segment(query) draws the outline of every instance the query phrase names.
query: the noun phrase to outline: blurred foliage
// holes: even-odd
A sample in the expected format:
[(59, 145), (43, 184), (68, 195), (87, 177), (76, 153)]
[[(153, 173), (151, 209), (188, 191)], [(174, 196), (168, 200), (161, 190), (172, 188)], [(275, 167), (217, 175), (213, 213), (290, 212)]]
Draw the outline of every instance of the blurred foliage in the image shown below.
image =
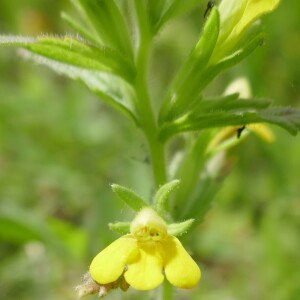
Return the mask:
[[(0, 54), (0, 289), (0, 299), (75, 299), (74, 286), (78, 284), (91, 259), (98, 250), (117, 236), (108, 229), (107, 222), (127, 220), (129, 212), (113, 194), (109, 185), (114, 182), (136, 189), (144, 198), (151, 196), (151, 174), (144, 140), (128, 121), (102, 103), (81, 85), (54, 74), (45, 68), (36, 66), (19, 58), (13, 50), (1, 49)], [(265, 144), (253, 136), (227, 155), (237, 163), (217, 196), (213, 208), (189, 243), (203, 271), (203, 278), (199, 287), (187, 293), (179, 291), (183, 299), (232, 300), (237, 299), (298, 300), (300, 292), (300, 213), (299, 158), (300, 140), (290, 136), (280, 129), (273, 128), (277, 138), (275, 144)], [(265, 45), (244, 62), (217, 79), (207, 90), (208, 95), (218, 95), (234, 78), (244, 75), (250, 79), (254, 96), (272, 98), (276, 104), (300, 106), (300, 24), (299, 20), (300, 2), (284, 1), (275, 12), (264, 18), (267, 39)], [(193, 12), (167, 26), (157, 40), (153, 54), (151, 79), (153, 98), (160, 99), (164, 88), (197, 39), (203, 20), (206, 2)], [(0, 2), (0, 33), (34, 35), (42, 32), (61, 33), (72, 31), (59, 19), (60, 11), (70, 9), (69, 1), (31, 0), (24, 2), (15, 0)], [(138, 299), (145, 294), (131, 292), (124, 295), (126, 299)], [(110, 299), (119, 299), (117, 292), (110, 295)]]

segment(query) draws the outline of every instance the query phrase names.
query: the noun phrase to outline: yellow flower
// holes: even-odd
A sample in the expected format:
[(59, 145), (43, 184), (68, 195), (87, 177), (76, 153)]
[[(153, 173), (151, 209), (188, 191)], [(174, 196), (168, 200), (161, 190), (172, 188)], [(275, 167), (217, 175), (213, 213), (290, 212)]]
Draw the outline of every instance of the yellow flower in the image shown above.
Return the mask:
[(175, 286), (181, 288), (192, 288), (196, 286), (201, 277), (201, 273), (198, 266), (183, 247), (179, 240), (175, 237), (168, 234), (167, 229), (167, 225), (161, 217), (151, 208), (144, 208), (135, 218), (131, 224), (130, 234), (123, 236), (112, 243), (95, 257), (90, 266), (90, 271), (92, 279), (99, 284), (106, 284), (117, 281), (123, 275), (127, 283), (137, 290), (147, 290), (154, 289), (162, 283), (165, 275), (169, 282)]
[[(264, 141), (268, 143), (272, 143), (275, 141), (275, 137), (273, 133), (269, 127), (263, 123), (256, 123), (254, 124), (249, 124), (245, 126), (228, 126), (221, 129), (217, 131), (215, 135), (210, 142), (207, 148), (207, 153), (211, 155), (230, 148), (235, 146), (252, 131), (255, 134)], [(251, 88), (249, 83), (246, 78), (241, 77), (235, 80), (228, 86), (224, 92), (225, 97), (226, 96), (238, 93), (242, 101), (247, 101), (246, 99), (251, 97)]]
[[(239, 21), (234, 28), (231, 34), (236, 36), (238, 35), (244, 30), (248, 28), (248, 26), (261, 16), (274, 10), (278, 5), (280, 0), (247, 0), (249, 1), (244, 1), (246, 2), (245, 9), (239, 20)], [(242, 1), (234, 1), (237, 2), (244, 2)]]
[(256, 20), (263, 15), (268, 13), (274, 10), (279, 4), (280, 0), (222, 0), (219, 6), (220, 17), (221, 19), (220, 32), (217, 44), (217, 57), (221, 59), (220, 55), (224, 53), (228, 50), (235, 46), (239, 39), (242, 33)]
[[(251, 87), (250, 86), (249, 82), (246, 78), (240, 77), (242, 78), (238, 78), (231, 83), (226, 89), (224, 93), (224, 95), (228, 95), (236, 93), (238, 93), (240, 98), (241, 98), (245, 100), (252, 97)], [(262, 123), (258, 124), (248, 124), (246, 128), (251, 132), (255, 133), (256, 135), (266, 142), (271, 143), (275, 142), (275, 137), (273, 133), (270, 128), (266, 125)], [(234, 126), (230, 126), (230, 127), (225, 128), (229, 130), (226, 135), (230, 135), (230, 128), (231, 130), (231, 136), (234, 135), (236, 136), (237, 130), (242, 127), (238, 126), (238, 127)]]

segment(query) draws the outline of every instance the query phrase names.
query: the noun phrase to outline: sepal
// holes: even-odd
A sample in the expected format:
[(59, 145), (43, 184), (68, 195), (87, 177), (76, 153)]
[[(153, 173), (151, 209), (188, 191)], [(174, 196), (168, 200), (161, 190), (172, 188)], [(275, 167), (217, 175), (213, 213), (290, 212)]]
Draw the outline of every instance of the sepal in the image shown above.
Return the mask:
[(180, 182), (180, 181), (176, 179), (161, 186), (156, 193), (154, 197), (154, 207), (158, 214), (166, 218), (167, 216), (167, 212), (168, 204), (167, 202), (171, 193), (179, 186)]
[(170, 224), (169, 223), (167, 230), (169, 235), (178, 236), (179, 236), (186, 233), (190, 228), (195, 220), (194, 219), (190, 219), (183, 222)]
[(122, 200), (132, 209), (138, 212), (149, 205), (139, 196), (132, 190), (122, 186), (116, 184), (112, 184), (111, 187), (114, 193), (116, 193), (118, 197)]
[(109, 223), (108, 225), (111, 230), (117, 233), (122, 234), (126, 234), (130, 233), (130, 222), (118, 222), (116, 223)]

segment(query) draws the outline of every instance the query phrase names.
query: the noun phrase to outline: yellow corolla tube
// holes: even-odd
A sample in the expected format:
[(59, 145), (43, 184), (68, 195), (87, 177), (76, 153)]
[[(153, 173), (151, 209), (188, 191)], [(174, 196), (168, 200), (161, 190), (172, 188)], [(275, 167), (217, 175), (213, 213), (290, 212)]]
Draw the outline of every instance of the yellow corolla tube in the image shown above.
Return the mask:
[(200, 280), (201, 274), (199, 267), (187, 252), (177, 238), (167, 233), (167, 225), (163, 219), (151, 208), (145, 208), (139, 212), (131, 224), (131, 233), (120, 238), (111, 244), (95, 257), (90, 266), (90, 273), (93, 280), (100, 285), (116, 282), (122, 276), (130, 286), (138, 290), (149, 290), (158, 287), (163, 281), (165, 275), (169, 282), (175, 286), (180, 288), (187, 289), (195, 287)]

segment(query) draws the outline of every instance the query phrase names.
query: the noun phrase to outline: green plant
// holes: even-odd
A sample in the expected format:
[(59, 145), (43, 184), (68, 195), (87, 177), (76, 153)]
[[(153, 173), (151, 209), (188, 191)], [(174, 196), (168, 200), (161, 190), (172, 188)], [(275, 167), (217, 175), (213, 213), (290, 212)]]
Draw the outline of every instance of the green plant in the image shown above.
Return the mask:
[[(131, 121), (134, 126), (144, 134), (148, 144), (153, 175), (156, 189), (160, 188), (151, 203), (142, 199), (130, 190), (114, 185), (113, 190), (132, 208), (137, 212), (150, 204), (166, 222), (178, 222), (188, 219), (188, 225), (182, 222), (177, 231), (184, 232), (188, 226), (196, 226), (201, 223), (218, 189), (217, 181), (222, 179), (227, 175), (224, 171), (226, 160), (217, 160), (219, 154), (242, 141), (248, 134), (252, 123), (269, 123), (279, 125), (293, 134), (297, 133), (300, 127), (300, 113), (296, 109), (272, 106), (270, 101), (265, 99), (242, 99), (238, 92), (207, 99), (202, 92), (215, 77), (244, 59), (263, 43), (264, 38), (260, 24), (253, 22), (260, 16), (275, 8), (279, 1), (265, 1), (261, 6), (251, 6), (254, 1), (222, 1), (219, 7), (212, 7), (208, 13), (198, 41), (166, 90), (158, 113), (154, 112), (150, 95), (149, 74), (149, 60), (155, 38), (165, 24), (174, 18), (198, 5), (200, 1), (159, 1), (120, 1), (104, 0), (100, 1), (76, 0), (74, 3), (82, 18), (82, 23), (64, 12), (63, 17), (81, 36), (66, 35), (62, 37), (48, 36), (41, 36), (34, 38), (7, 36), (1, 36), (0, 41), (2, 45), (15, 46), (21, 48), (22, 55), (50, 67), (56, 71), (83, 82), (89, 89)], [(182, 159), (175, 164), (175, 171), (171, 175), (169, 169), (170, 161), (175, 161), (175, 156), (168, 148), (169, 139), (176, 139), (186, 133)], [(130, 223), (110, 225), (113, 230), (124, 233), (130, 233)], [(231, 126), (228, 134), (220, 138), (220, 128)], [(178, 187), (170, 201), (169, 193)]]

